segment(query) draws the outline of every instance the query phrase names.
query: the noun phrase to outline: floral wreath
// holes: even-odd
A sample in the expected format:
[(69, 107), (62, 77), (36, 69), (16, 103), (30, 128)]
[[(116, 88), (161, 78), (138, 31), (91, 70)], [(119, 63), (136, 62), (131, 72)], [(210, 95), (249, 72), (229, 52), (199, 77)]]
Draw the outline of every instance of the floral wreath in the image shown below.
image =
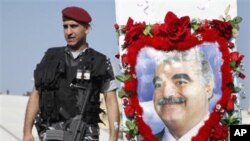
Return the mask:
[(201, 127), (197, 135), (192, 138), (192, 141), (219, 140), (228, 140), (229, 125), (240, 123), (240, 116), (236, 114), (237, 110), (237, 99), (242, 88), (241, 86), (234, 82), (234, 78), (240, 78), (244, 80), (245, 76), (242, 72), (243, 68), (242, 61), (245, 56), (236, 51), (236, 46), (234, 43), (234, 39), (239, 35), (239, 24), (242, 20), (242, 18), (238, 16), (232, 19), (228, 16), (229, 6), (225, 11), (225, 17), (221, 17), (220, 19), (206, 20), (195, 19), (191, 20), (187, 15), (179, 18), (172, 12), (168, 12), (165, 17), (164, 23), (159, 23), (148, 25), (144, 22), (135, 23), (132, 18), (129, 18), (126, 25), (121, 25), (115, 24), (115, 28), (118, 36), (125, 35), (124, 43), (121, 47), (123, 53), (118, 54), (115, 56), (121, 60), (121, 70), (123, 74), (115, 77), (123, 84), (118, 93), (121, 99), (126, 117), (125, 126), (122, 130), (125, 134), (125, 137), (130, 141), (134, 141), (136, 135), (141, 135), (143, 141), (153, 141), (157, 140), (150, 128), (144, 121), (142, 117), (143, 109), (139, 104), (137, 96), (137, 81), (135, 67), (137, 58), (136, 57), (140, 50), (146, 46), (150, 46), (158, 50), (167, 51), (176, 50), (183, 51), (191, 48), (196, 45), (199, 45), (205, 42), (217, 42), (219, 45), (219, 49), (222, 54), (223, 64), (221, 65), (222, 79), (222, 87), (221, 85), (222, 95), (210, 115), (209, 119), (205, 123), (203, 127)]

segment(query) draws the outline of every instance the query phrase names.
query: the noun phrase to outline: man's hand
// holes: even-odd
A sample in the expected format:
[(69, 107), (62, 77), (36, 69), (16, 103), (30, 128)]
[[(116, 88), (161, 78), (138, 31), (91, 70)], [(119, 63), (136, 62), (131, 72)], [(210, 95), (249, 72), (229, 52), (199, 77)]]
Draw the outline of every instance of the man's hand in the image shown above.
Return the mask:
[(35, 141), (33, 135), (32, 134), (28, 134), (23, 136), (23, 141)]

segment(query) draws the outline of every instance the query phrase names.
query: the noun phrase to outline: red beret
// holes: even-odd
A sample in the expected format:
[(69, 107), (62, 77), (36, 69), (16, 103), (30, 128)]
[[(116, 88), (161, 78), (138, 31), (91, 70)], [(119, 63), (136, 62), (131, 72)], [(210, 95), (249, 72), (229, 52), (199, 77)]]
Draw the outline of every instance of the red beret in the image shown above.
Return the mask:
[(90, 15), (87, 11), (82, 8), (77, 7), (73, 6), (71, 7), (67, 7), (62, 10), (62, 14), (64, 18), (65, 17), (79, 22), (87, 23), (91, 22), (92, 19)]

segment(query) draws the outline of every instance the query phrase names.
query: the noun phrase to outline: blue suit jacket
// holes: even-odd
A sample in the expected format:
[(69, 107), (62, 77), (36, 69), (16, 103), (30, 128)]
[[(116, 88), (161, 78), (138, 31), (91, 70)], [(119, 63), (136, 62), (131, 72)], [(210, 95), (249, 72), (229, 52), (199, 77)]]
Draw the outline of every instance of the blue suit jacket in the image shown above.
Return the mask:
[(156, 134), (155, 133), (155, 137), (156, 137), (158, 141), (162, 141), (162, 140), (165, 130), (163, 129), (162, 131)]

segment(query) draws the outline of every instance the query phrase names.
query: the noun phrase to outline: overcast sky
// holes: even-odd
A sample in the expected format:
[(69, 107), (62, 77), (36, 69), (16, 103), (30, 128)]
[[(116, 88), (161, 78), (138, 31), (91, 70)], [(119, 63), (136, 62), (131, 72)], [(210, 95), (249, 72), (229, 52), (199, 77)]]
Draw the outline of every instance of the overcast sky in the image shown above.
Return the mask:
[[(117, 52), (118, 54), (118, 45), (114, 29), (115, 19), (115, 4), (114, 0), (0, 0), (0, 91), (5, 93), (8, 89), (11, 94), (20, 95), (32, 89), (33, 85), (33, 70), (44, 54), (44, 53), (49, 47), (62, 46), (66, 43), (63, 36), (63, 31), (61, 17), (61, 10), (65, 7), (75, 5), (85, 8), (91, 15), (93, 19), (92, 26), (92, 30), (88, 37), (88, 41), (91, 47), (107, 55), (111, 60), (114, 66), (118, 66), (118, 60), (114, 57)], [(245, 55), (244, 63), (247, 75), (246, 80), (242, 81), (246, 86), (244, 90), (250, 97), (250, 88), (246, 84), (250, 84), (250, 60), (248, 55), (250, 54), (250, 17), (249, 12), (250, 4), (249, 0), (238, 0), (238, 15), (243, 17), (243, 21), (240, 25), (240, 36), (237, 40), (237, 44), (239, 45), (239, 51)], [(243, 100), (242, 102), (245, 106), (248, 104), (249, 100)]]

